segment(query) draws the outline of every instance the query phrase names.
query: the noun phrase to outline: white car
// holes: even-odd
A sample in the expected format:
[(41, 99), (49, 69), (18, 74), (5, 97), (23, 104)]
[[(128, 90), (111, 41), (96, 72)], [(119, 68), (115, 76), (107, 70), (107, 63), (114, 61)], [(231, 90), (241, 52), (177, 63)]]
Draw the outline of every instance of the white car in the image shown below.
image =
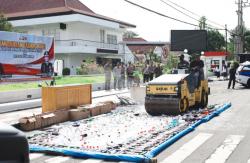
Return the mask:
[(250, 88), (250, 63), (249, 61), (245, 61), (247, 62), (242, 63), (238, 68), (236, 72), (236, 80), (237, 82)]

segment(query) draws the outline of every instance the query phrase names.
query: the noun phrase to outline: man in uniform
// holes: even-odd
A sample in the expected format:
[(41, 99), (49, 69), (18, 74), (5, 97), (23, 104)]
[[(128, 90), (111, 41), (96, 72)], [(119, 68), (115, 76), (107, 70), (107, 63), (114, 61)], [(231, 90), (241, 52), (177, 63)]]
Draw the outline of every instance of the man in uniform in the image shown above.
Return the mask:
[(112, 67), (111, 60), (108, 60), (104, 66), (105, 81), (105, 90), (110, 90), (111, 79), (111, 75)]
[(180, 62), (178, 64), (178, 69), (188, 69), (189, 68), (189, 64), (185, 59), (184, 61), (184, 56), (182, 53), (179, 58), (180, 60)]

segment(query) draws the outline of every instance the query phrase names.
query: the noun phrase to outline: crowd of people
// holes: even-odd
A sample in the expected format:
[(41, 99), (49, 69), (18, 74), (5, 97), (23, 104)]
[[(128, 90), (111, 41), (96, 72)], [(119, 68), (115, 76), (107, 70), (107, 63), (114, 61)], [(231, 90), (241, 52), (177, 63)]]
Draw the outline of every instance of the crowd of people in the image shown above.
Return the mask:
[[(128, 66), (122, 62), (115, 65), (112, 65), (111, 59), (104, 64), (105, 80), (105, 90), (111, 90), (111, 85), (112, 75), (113, 73), (113, 89), (123, 89), (127, 87), (129, 89), (133, 85), (139, 86), (141, 81), (140, 79), (141, 73), (143, 78), (142, 83), (146, 83), (162, 75), (163, 73), (163, 66), (159, 63), (155, 63), (152, 61), (146, 61), (143, 67), (138, 65), (139, 64), (134, 64), (128, 61)], [(180, 55), (178, 64), (177, 69), (186, 69), (188, 73), (190, 73), (192, 77), (192, 82), (196, 88), (199, 85), (201, 80), (204, 80), (204, 73), (203, 68), (205, 63), (201, 60), (199, 55), (195, 56), (194, 55), (195, 59), (190, 63), (184, 60), (184, 55)], [(230, 88), (232, 83), (232, 87), (234, 90), (235, 82), (235, 77), (237, 66), (233, 64), (229, 65), (223, 64), (222, 73), (215, 69), (215, 75), (221, 74), (225, 80), (229, 78), (228, 89)], [(230, 67), (229, 69), (226, 67)]]
[(229, 62), (227, 66), (225, 63), (222, 65), (222, 72), (220, 71), (219, 66), (216, 66), (213, 71), (216, 77), (219, 78), (222, 76), (223, 81), (224, 80), (228, 80), (227, 79), (229, 80), (228, 85), (228, 89), (230, 89), (231, 88), (231, 84), (232, 84), (232, 89), (234, 89), (235, 85), (236, 75), (236, 71), (238, 67), (238, 64), (233, 62), (231, 63)]
[(149, 82), (149, 81), (153, 80), (154, 77), (158, 77), (163, 74), (163, 69), (160, 63), (159, 62), (156, 66), (153, 62), (146, 62), (142, 69), (142, 67), (137, 65), (138, 64), (133, 64), (129, 61), (127, 66), (122, 62), (117, 64), (113, 66), (111, 60), (109, 60), (105, 63), (104, 67), (105, 79), (105, 90), (109, 90), (111, 89), (111, 85), (112, 75), (113, 73), (113, 79), (114, 89), (124, 89), (125, 87), (129, 88), (133, 85), (139, 86), (141, 81), (140, 78), (140, 74), (142, 74), (143, 78), (143, 83)]

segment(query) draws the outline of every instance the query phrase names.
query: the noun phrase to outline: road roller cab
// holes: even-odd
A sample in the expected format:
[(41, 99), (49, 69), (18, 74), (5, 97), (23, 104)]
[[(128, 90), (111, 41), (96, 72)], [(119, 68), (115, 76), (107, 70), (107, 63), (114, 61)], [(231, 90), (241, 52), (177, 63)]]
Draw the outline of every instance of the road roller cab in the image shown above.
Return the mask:
[(183, 112), (187, 111), (189, 108), (206, 107), (208, 102), (208, 84), (207, 80), (200, 80), (198, 84), (195, 86), (194, 78), (194, 74), (165, 74), (149, 82), (146, 87), (145, 108), (148, 113), (152, 115), (158, 115), (162, 114), (173, 115), (181, 114)]

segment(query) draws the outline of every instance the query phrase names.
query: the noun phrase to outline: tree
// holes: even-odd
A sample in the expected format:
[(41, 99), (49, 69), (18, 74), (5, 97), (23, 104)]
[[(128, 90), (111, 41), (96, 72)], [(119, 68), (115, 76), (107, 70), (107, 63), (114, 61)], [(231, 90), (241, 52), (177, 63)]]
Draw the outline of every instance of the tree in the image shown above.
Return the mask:
[(207, 28), (206, 24), (206, 20), (207, 20), (205, 16), (202, 16), (199, 21), (199, 26), (200, 30), (203, 30)]
[[(243, 42), (243, 53), (248, 52), (250, 52), (250, 30), (243, 26), (243, 37), (242, 35), (243, 39), (241, 40), (245, 40)], [(235, 48), (234, 46), (236, 35), (237, 28), (233, 29), (230, 33), (231, 33), (231, 38), (229, 39), (230, 41), (231, 47), (229, 48), (231, 48), (230, 52), (233, 53), (234, 53)]]
[(219, 51), (224, 50), (225, 46), (225, 40), (223, 35), (219, 32), (217, 31), (219, 30), (208, 30), (207, 33), (208, 31), (207, 35), (208, 39), (207, 37), (208, 41), (208, 49), (206, 50), (211, 51)]
[(250, 52), (250, 30), (246, 29), (246, 31), (244, 33), (244, 42), (243, 49), (244, 47), (244, 52)]
[(138, 34), (132, 31), (127, 31), (123, 34), (123, 38), (134, 38), (138, 36)]
[(7, 20), (7, 18), (5, 18), (3, 14), (0, 14), (0, 31), (12, 31), (13, 29), (13, 28), (11, 24), (11, 22), (10, 24)]
[(225, 40), (223, 36), (218, 30), (214, 30), (214, 29), (208, 27), (206, 23), (207, 20), (205, 16), (202, 16), (199, 20), (199, 26), (200, 30), (207, 30), (207, 36), (208, 46), (207, 50), (210, 51), (219, 51), (224, 49), (225, 45)]

